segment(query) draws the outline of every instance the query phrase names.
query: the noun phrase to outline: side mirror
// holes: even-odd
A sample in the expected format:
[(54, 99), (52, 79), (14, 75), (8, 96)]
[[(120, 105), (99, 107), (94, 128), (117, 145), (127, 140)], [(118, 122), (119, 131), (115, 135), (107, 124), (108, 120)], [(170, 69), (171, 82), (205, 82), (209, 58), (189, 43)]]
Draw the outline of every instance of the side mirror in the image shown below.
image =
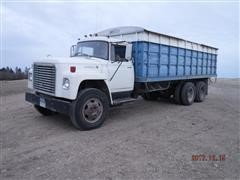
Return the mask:
[(70, 49), (70, 57), (73, 57), (75, 54), (76, 49), (76, 45), (72, 45)]
[(130, 43), (126, 45), (126, 47), (125, 58), (130, 61), (132, 58), (132, 43), (131, 45)]

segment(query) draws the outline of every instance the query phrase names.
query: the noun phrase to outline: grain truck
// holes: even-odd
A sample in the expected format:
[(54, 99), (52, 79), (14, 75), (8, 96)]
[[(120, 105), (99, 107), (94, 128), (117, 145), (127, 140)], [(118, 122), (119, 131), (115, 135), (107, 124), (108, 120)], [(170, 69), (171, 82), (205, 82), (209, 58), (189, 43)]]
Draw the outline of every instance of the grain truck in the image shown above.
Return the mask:
[(41, 59), (34, 62), (28, 74), (28, 89), (25, 97), (27, 101), (33, 104), (37, 111), (44, 115), (51, 115), (57, 112), (69, 115), (74, 126), (79, 129), (87, 130), (96, 128), (101, 126), (106, 118), (110, 107), (133, 101), (140, 97), (147, 101), (162, 98), (174, 99), (177, 104), (190, 105), (195, 102), (203, 102), (208, 92), (208, 79), (212, 77), (216, 77), (217, 53), (217, 48), (206, 45), (159, 33), (150, 31), (140, 27), (116, 27), (81, 37), (76, 44), (71, 46), (70, 51), (70, 57), (64, 58), (58, 58), (50, 57)]

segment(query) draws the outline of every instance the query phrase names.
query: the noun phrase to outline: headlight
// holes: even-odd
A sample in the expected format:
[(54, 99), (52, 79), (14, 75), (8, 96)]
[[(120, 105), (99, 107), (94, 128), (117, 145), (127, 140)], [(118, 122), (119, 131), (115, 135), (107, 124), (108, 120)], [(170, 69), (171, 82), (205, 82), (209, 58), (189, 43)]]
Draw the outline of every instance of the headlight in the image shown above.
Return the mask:
[(63, 78), (63, 82), (62, 87), (63, 89), (68, 90), (70, 87), (70, 80), (67, 78)]
[(33, 73), (29, 72), (28, 75), (28, 80), (31, 81), (33, 80)]

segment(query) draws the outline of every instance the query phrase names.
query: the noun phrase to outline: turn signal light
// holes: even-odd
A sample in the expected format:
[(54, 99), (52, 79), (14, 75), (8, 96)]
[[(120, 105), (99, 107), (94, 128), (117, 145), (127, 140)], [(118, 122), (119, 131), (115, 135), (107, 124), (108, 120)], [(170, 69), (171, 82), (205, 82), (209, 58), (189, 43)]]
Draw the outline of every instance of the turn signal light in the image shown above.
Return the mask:
[(74, 73), (75, 71), (76, 73), (76, 66), (70, 66), (70, 72)]

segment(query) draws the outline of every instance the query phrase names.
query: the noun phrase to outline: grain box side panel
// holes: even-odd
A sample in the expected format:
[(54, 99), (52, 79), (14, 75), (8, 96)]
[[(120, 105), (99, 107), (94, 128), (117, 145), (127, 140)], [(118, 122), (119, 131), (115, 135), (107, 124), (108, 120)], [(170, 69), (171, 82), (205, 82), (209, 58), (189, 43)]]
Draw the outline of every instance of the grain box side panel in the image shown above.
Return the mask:
[(148, 42), (139, 41), (133, 43), (133, 53), (136, 78), (136, 82), (164, 81), (167, 80), (188, 79), (197, 78), (205, 78), (209, 77), (216, 76), (216, 69), (217, 55), (215, 54), (182, 48), (168, 45)]

